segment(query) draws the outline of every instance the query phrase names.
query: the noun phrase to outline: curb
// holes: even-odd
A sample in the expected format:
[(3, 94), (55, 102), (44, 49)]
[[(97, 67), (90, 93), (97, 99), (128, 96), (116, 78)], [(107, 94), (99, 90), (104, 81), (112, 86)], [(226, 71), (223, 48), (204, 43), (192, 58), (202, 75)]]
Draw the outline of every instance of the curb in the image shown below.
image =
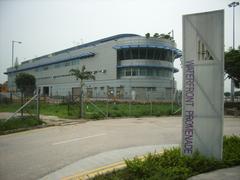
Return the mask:
[[(76, 175), (68, 176), (61, 179), (63, 180), (86, 180), (92, 178), (93, 178), (98, 175), (105, 174), (113, 171), (116, 170), (124, 169), (126, 166), (126, 165), (125, 161), (121, 161), (108, 165), (98, 168), (91, 170), (78, 173), (74, 174)], [(143, 155), (141, 156), (136, 156), (135, 158), (139, 158), (143, 160), (146, 156), (147, 155)], [(157, 153), (153, 153), (156, 154), (162, 154), (164, 152), (163, 150)], [(130, 158), (131, 161), (133, 158)]]
[(94, 170), (87, 171), (77, 174), (76, 174), (72, 176), (62, 178), (62, 180), (84, 180), (95, 177), (96, 175), (103, 174), (114, 171), (114, 170), (118, 170), (122, 169), (126, 167), (126, 165), (124, 161), (119, 161), (121, 162), (114, 163), (109, 165), (94, 169)]

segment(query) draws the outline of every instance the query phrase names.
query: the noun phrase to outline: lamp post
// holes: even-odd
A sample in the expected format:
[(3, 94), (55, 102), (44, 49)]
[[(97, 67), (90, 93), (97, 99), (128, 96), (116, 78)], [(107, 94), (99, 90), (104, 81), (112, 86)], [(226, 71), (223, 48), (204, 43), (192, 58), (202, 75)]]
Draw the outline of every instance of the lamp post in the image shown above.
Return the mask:
[(12, 69), (14, 66), (14, 43), (22, 44), (21, 43), (23, 42), (17, 41), (12, 40)]
[[(14, 44), (16, 43), (20, 44), (23, 42), (17, 41), (12, 40), (12, 69), (14, 66)], [(10, 89), (10, 99), (12, 103), (12, 99), (13, 85), (13, 80), (12, 78)]]
[[(233, 8), (233, 51), (235, 48), (235, 7), (239, 5), (239, 2), (233, 2), (228, 5), (230, 8)], [(231, 80), (231, 100), (233, 103), (234, 99), (234, 82), (232, 78)]]
[[(174, 49), (171, 49), (171, 53), (172, 67), (172, 73), (171, 71), (172, 79), (172, 84), (171, 99), (171, 111), (173, 115), (174, 105), (175, 91), (174, 75), (174, 62), (175, 56), (173, 50)], [(173, 30), (169, 32), (168, 35), (172, 34), (171, 39), (172, 40), (174, 41), (174, 30)]]

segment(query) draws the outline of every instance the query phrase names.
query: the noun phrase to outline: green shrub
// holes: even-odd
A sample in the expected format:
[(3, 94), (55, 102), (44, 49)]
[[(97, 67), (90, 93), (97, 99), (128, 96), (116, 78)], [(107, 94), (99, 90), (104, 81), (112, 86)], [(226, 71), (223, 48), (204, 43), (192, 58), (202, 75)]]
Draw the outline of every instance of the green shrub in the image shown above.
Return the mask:
[(186, 168), (187, 167), (193, 172), (193, 176), (195, 174), (199, 174), (203, 172), (206, 172), (211, 171), (220, 168), (224, 167), (222, 162), (217, 160), (213, 158), (208, 158), (204, 156), (202, 156), (199, 152), (195, 152), (192, 157), (186, 157), (188, 156), (182, 157), (182, 163), (184, 163)]
[(99, 176), (94, 178), (95, 180), (104, 179), (113, 179), (111, 180), (119, 179), (134, 180), (140, 179), (157, 180), (161, 179), (166, 180), (184, 180), (191, 176), (210, 171), (225, 167), (229, 167), (235, 165), (240, 165), (240, 136), (233, 136), (229, 137), (224, 137), (223, 152), (223, 160), (219, 161), (213, 158), (208, 158), (201, 155), (200, 153), (196, 152), (191, 156), (182, 156), (181, 153), (180, 148), (174, 148), (167, 150), (165, 150), (163, 154), (148, 154), (144, 159), (135, 158), (132, 160), (125, 160), (127, 166), (125, 169), (104, 175)]
[(224, 138), (223, 149), (223, 160), (226, 165), (230, 166), (239, 165), (240, 163), (240, 137), (238, 136), (228, 136), (230, 137), (225, 136)]
[(7, 121), (4, 121), (6, 122), (0, 120), (0, 132), (2, 132), (10, 130), (25, 128), (31, 127), (43, 124), (43, 122), (42, 121), (38, 121), (38, 120), (31, 117), (22, 117), (24, 118), (16, 117), (18, 118), (13, 118)]
[(87, 118), (95, 120), (102, 119), (105, 117), (103, 114), (96, 112), (91, 112), (93, 113), (88, 113), (90, 114), (86, 115), (86, 119)]
[(144, 176), (145, 175), (144, 173), (145, 169), (144, 165), (145, 165), (143, 160), (142, 160), (138, 158), (134, 158), (133, 160), (126, 160), (125, 162), (127, 166), (127, 168), (129, 172), (129, 173), (134, 174), (140, 177)]
[(188, 175), (190, 174), (190, 170), (188, 168), (182, 167), (174, 167), (170, 168), (164, 168), (160, 169), (150, 177), (147, 179), (152, 180), (160, 180), (158, 179), (165, 180), (183, 180), (187, 179)]

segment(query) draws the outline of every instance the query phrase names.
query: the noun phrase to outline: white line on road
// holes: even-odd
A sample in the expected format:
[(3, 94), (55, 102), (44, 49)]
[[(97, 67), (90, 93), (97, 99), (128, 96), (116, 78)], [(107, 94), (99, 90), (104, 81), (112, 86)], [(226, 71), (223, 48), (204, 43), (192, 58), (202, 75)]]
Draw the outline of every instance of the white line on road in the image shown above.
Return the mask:
[(82, 140), (85, 139), (96, 137), (103, 136), (107, 134), (105, 133), (100, 133), (102, 134), (98, 134), (84, 137), (71, 139), (67, 140), (54, 143), (51, 145), (56, 145), (69, 143)]

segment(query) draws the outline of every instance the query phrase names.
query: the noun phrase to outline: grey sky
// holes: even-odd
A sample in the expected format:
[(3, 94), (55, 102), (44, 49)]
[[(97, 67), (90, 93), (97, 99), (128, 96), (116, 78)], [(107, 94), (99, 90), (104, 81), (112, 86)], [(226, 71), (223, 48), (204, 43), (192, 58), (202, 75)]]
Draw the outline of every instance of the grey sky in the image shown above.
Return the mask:
[[(7, 76), (2, 73), (6, 71), (6, 68), (11, 66), (11, 40), (23, 41), (23, 44), (15, 44), (15, 59), (17, 56), (19, 62), (41, 56), (53, 52), (65, 49), (81, 43), (85, 43), (113, 35), (124, 33), (132, 33), (144, 35), (148, 32), (152, 34), (156, 32), (161, 33), (167, 33), (173, 29), (178, 48), (182, 49), (182, 15), (186, 14), (202, 12), (221, 9), (225, 9), (225, 48), (232, 46), (232, 10), (227, 5), (233, 1), (227, 0), (173, 0), (169, 1), (153, 0), (0, 0), (0, 83), (7, 81)], [(236, 16), (236, 48), (240, 43), (240, 5), (235, 10)], [(182, 87), (181, 71), (175, 75), (178, 85), (178, 89)], [(175, 60), (175, 66), (180, 69), (180, 60)], [(229, 83), (227, 82), (227, 90), (229, 90)]]

